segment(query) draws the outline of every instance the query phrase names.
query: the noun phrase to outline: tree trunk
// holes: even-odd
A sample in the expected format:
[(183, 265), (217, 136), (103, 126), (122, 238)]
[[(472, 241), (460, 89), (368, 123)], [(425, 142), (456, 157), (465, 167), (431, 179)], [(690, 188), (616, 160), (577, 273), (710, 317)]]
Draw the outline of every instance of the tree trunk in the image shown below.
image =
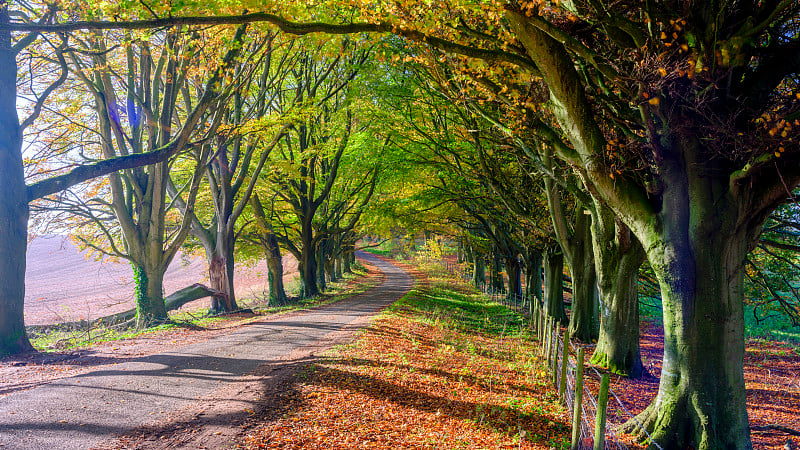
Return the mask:
[(353, 249), (349, 245), (343, 255), (342, 262), (342, 272), (348, 274), (352, 274), (351, 257), (354, 253)]
[(211, 313), (217, 313), (230, 312), (235, 311), (238, 307), (235, 300), (233, 285), (234, 267), (232, 255), (224, 255), (225, 249), (220, 247), (218, 243), (217, 250), (209, 263), (209, 270), (210, 288), (223, 293), (225, 295), (218, 297), (212, 299)]
[[(716, 178), (711, 170), (698, 170), (698, 159), (707, 155), (691, 147), (694, 137), (679, 142), (688, 149), (679, 157), (665, 157), (663, 174), (665, 186), (661, 209), (655, 222), (633, 221), (629, 224), (641, 241), (660, 286), (664, 321), (664, 353), (658, 394), (652, 404), (637, 418), (651, 433), (655, 441), (669, 448), (683, 448), (748, 450), (752, 448), (749, 431), (743, 370), (744, 350), (744, 266), (747, 253), (757, 241), (764, 219), (770, 208), (753, 201), (754, 193), (750, 184), (732, 185), (726, 176)], [(632, 430), (631, 422), (625, 426)]]
[(285, 292), (283, 280), (283, 271), (282, 258), (276, 237), (271, 234), (267, 237), (265, 244), (266, 250), (266, 257), (268, 269), (269, 295), (269, 304), (272, 306), (282, 306), (288, 303), (288, 298)]
[[(656, 239), (661, 244), (650, 248), (648, 254), (661, 287), (664, 316), (664, 356), (658, 395), (652, 404), (637, 418), (651, 433), (656, 442), (665, 443), (668, 448), (751, 449), (752, 445), (749, 436), (743, 372), (744, 341), (743, 280), (743, 263), (748, 250), (744, 239), (721, 234), (682, 242), (665, 235)], [(635, 432), (633, 424), (628, 423), (627, 428)]]
[(325, 251), (323, 241), (320, 241), (317, 247), (316, 254), (317, 282), (319, 291), (323, 292), (327, 290), (326, 276), (325, 257)]
[(325, 258), (325, 267), (327, 275), (328, 280), (332, 283), (338, 281), (338, 277), (336, 276), (335, 265), (335, 258)]
[(598, 284), (601, 296), (600, 317), (600, 331), (597, 346), (592, 354), (591, 362), (608, 369), (612, 372), (632, 378), (639, 378), (647, 374), (642, 362), (639, 344), (639, 310), (637, 290), (639, 268), (644, 260), (644, 251), (638, 240), (632, 234), (627, 226), (616, 219), (611, 211), (596, 202), (597, 213), (593, 221), (592, 236)]
[(341, 253), (335, 257), (334, 262), (334, 274), (337, 280), (343, 278), (343, 260), (344, 258), (342, 253)]
[(567, 321), (566, 313), (564, 309), (563, 288), (563, 281), (564, 259), (563, 254), (559, 252), (549, 251), (545, 258), (545, 265), (544, 269), (545, 273), (544, 287), (545, 295), (545, 311), (558, 322), (564, 325)]
[(335, 264), (336, 264), (336, 237), (334, 236), (324, 241), (326, 243), (322, 248), (324, 249), (323, 256), (325, 263), (325, 267), (328, 278), (331, 283), (335, 282), (339, 280), (339, 276), (337, 276)]
[(526, 293), (530, 301), (542, 301), (542, 263), (543, 261), (541, 252), (529, 249), (526, 261)]
[(492, 258), (492, 264), (490, 270), (491, 293), (503, 293), (505, 289), (505, 285), (501, 271), (502, 271), (502, 262), (500, 257), (495, 253)]
[(572, 248), (572, 260), (569, 265), (572, 282), (572, 303), (569, 324), (570, 336), (589, 343), (597, 339), (599, 334), (599, 312), (597, 306), (597, 284), (594, 257), (591, 244), (590, 216), (580, 213), (576, 220), (575, 233), (577, 239), (573, 239)]
[(481, 254), (475, 251), (473, 262), (472, 280), (474, 284), (477, 288), (482, 289), (486, 282), (486, 275), (485, 271), (486, 267), (485, 262), (485, 257)]
[(507, 296), (510, 302), (517, 302), (521, 301), (522, 294), (521, 277), (522, 277), (521, 270), (521, 266), (518, 258), (516, 256), (505, 258), (505, 265), (508, 277), (508, 285)]
[(298, 263), (298, 268), (301, 274), (301, 287), (300, 298), (311, 298), (316, 296), (320, 293), (317, 281), (317, 273), (316, 250), (313, 241), (313, 237), (310, 223), (306, 224), (304, 223), (301, 235), (300, 257)]
[(283, 268), (281, 259), (269, 258), (267, 259), (268, 271), (269, 295), (269, 306), (282, 306), (288, 304), (289, 302), (288, 296), (286, 295), (283, 280)]
[(134, 279), (134, 298), (137, 312), (136, 325), (136, 329), (142, 329), (166, 322), (168, 318), (163, 291), (163, 278), (164, 270), (158, 267), (149, 267), (136, 264), (132, 264)]
[(216, 236), (212, 253), (208, 262), (209, 266), (209, 273), (210, 287), (224, 294), (224, 296), (215, 296), (212, 300), (211, 312), (216, 314), (238, 310), (235, 294), (234, 285), (235, 261), (235, 238), (233, 234), (233, 230), (226, 225), (231, 219), (232, 202), (228, 197), (231, 193), (226, 193), (221, 200), (223, 211), (217, 225)]
[(300, 295), (301, 298), (311, 298), (319, 295), (319, 291), (317, 283), (316, 264), (316, 260), (314, 252), (305, 252), (301, 254), (301, 260), (298, 265), (298, 269), (301, 275), (300, 280), (301, 284)]
[[(0, 195), (0, 285), (0, 356), (25, 352), (33, 350), (25, 332), (24, 319), (24, 303), (27, 242), (28, 202), (21, 153), (21, 138), (16, 107), (16, 66), (15, 56), (11, 48), (11, 39), (9, 31), (0, 31), (0, 62), (3, 68), (0, 72), (0, 179), (3, 185), (3, 191)], [(0, 0), (0, 24), (7, 24), (9, 20), (7, 2)]]

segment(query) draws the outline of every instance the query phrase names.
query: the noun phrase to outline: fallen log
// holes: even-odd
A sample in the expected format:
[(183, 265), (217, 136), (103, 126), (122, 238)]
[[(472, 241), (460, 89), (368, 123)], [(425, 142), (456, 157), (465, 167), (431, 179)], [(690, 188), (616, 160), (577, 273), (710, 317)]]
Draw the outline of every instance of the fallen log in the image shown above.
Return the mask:
[[(165, 297), (165, 304), (167, 312), (177, 309), (189, 302), (206, 297), (223, 297), (225, 294), (210, 288), (200, 283), (196, 283), (179, 290)], [(136, 315), (136, 309), (132, 309), (127, 311), (104, 317), (94, 321), (95, 324), (110, 325), (118, 324), (133, 319)]]

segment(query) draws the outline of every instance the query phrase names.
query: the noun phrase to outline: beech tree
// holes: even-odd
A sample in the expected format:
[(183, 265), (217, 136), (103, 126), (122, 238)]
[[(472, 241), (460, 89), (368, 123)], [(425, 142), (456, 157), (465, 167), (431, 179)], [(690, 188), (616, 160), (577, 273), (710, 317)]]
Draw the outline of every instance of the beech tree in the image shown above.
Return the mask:
[[(55, 168), (37, 175), (26, 183), (22, 152), (23, 133), (35, 121), (51, 94), (64, 81), (61, 77), (38, 93), (29, 115), (21, 123), (17, 111), (17, 57), (41, 37), (37, 31), (14, 35), (10, 29), (11, 15), (7, 1), (0, 1), (0, 176), (4, 181), (5, 188), (0, 198), (0, 278), (4, 287), (0, 294), (0, 355), (13, 354), (32, 350), (24, 328), (24, 301), (25, 259), (30, 202), (50, 195), (85, 181), (121, 170), (159, 163), (174, 155), (186, 146), (208, 109), (220, 96), (219, 82), (225, 74), (227, 66), (238, 54), (239, 49), (235, 47), (228, 51), (217, 68), (210, 73), (202, 94), (192, 111), (188, 112), (179, 129), (163, 145), (148, 152), (128, 155), (62, 169)], [(41, 15), (39, 25), (52, 21), (54, 14), (51, 10)], [(27, 14), (21, 13), (22, 18), (30, 23)], [(244, 34), (244, 26), (238, 32), (240, 36)]]
[[(70, 145), (84, 155), (109, 159), (130, 154), (141, 154), (163, 146), (171, 139), (173, 126), (180, 123), (179, 93), (183, 90), (188, 103), (185, 83), (198, 62), (193, 57), (199, 44), (197, 35), (171, 30), (158, 38), (164, 39), (154, 58), (150, 42), (134, 43), (131, 35), (115, 36), (126, 41), (116, 53), (108, 42), (108, 37), (96, 31), (88, 35), (90, 57), (84, 58), (77, 52), (69, 52), (71, 70), (84, 86), (82, 91), (74, 90), (67, 95), (83, 92), (91, 99), (97, 137), (85, 143), (71, 141)], [(175, 217), (166, 193), (175, 162), (169, 161), (115, 172), (108, 176), (108, 187), (91, 193), (91, 198), (72, 203), (66, 210), (86, 219), (76, 233), (85, 245), (101, 252), (129, 260), (133, 269), (134, 283), (134, 299), (137, 311), (137, 327), (142, 328), (167, 320), (163, 288), (163, 276), (189, 233), (189, 217)], [(203, 169), (208, 162), (210, 146), (198, 145), (193, 153), (184, 186), (187, 193), (186, 210), (192, 211), (196, 199)], [(215, 129), (213, 114), (209, 119), (206, 134), (197, 136), (205, 140)], [(70, 201), (56, 196), (53, 201), (61, 206)], [(99, 235), (88, 235), (87, 230), (94, 228)], [(74, 140), (74, 136), (64, 136), (67, 141)]]
[[(662, 447), (751, 449), (742, 367), (744, 351), (743, 296), (744, 262), (748, 251), (756, 244), (764, 222), (800, 181), (800, 163), (797, 74), (800, 63), (797, 21), (800, 6), (794, 1), (682, 2), (666, 0), (657, 2), (633, 1), (609, 5), (594, 1), (466, 3), (451, 5), (438, 15), (420, 5), (397, 3), (376, 9), (371, 3), (356, 23), (322, 22), (294, 23), (266, 12), (237, 20), (265, 20), (296, 33), (318, 32), (339, 33), (371, 31), (393, 33), (437, 48), (495, 64), (486, 73), (531, 111), (527, 127), (554, 147), (555, 156), (574, 167), (594, 198), (608, 206), (641, 242), (659, 284), (664, 307), (665, 351), (658, 396), (638, 419)], [(520, 77), (545, 90), (547, 103), (532, 102), (517, 88)], [(139, 27), (161, 23), (156, 19), (139, 23)], [(49, 28), (64, 31), (82, 24)], [(28, 25), (28, 31), (48, 28)]]
[[(353, 133), (362, 131), (360, 124), (356, 123), (349, 105), (352, 99), (350, 84), (357, 75), (368, 54), (368, 49), (349, 39), (343, 39), (337, 43), (322, 44), (315, 48), (311, 45), (300, 50), (300, 56), (280, 99), (281, 108), (294, 109), (295, 118), (292, 126), (278, 144), (276, 157), (277, 161), (267, 178), (274, 187), (273, 192), (288, 207), (290, 214), (275, 216), (283, 222), (272, 229), (279, 243), (297, 258), (301, 275), (301, 298), (319, 295), (318, 271), (325, 269), (318, 264), (318, 246), (325, 234), (315, 233), (314, 222), (320, 208), (326, 205), (336, 183), (341, 162)], [(330, 55), (333, 46), (339, 54)]]
[(189, 216), (192, 234), (204, 249), (208, 265), (211, 288), (225, 295), (213, 298), (210, 311), (214, 313), (229, 312), (238, 309), (235, 293), (234, 274), (236, 236), (240, 231), (237, 224), (253, 194), (261, 172), (267, 166), (271, 152), (288, 129), (290, 120), (277, 110), (287, 75), (294, 67), (298, 54), (293, 39), (286, 42), (274, 31), (251, 35), (246, 58), (240, 58), (233, 72), (235, 76), (228, 85), (232, 91), (230, 100), (220, 113), (220, 128), (225, 130), (208, 143), (213, 156), (204, 171), (210, 206), (202, 212), (194, 212), (175, 185), (171, 183), (168, 187), (171, 196), (183, 213)]
[[(632, 4), (629, 18), (611, 26), (623, 13), (579, 4), (574, 12), (560, 11), (553, 16), (537, 10), (510, 9), (506, 17), (540, 71), (554, 105), (552, 110), (571, 147), (561, 149), (560, 156), (578, 167), (597, 196), (607, 203), (640, 239), (661, 286), (665, 323), (665, 351), (659, 393), (652, 405), (638, 418), (658, 442), (675, 447), (724, 448), (750, 448), (742, 366), (744, 347), (743, 304), (743, 264), (748, 250), (755, 244), (764, 220), (800, 180), (795, 146), (789, 141), (796, 132), (785, 118), (797, 110), (795, 87), (785, 84), (797, 70), (799, 61), (787, 64), (783, 57), (796, 43), (793, 21), (798, 7), (788, 2), (779, 4), (741, 3), (734, 5), (700, 4), (680, 15), (666, 4), (642, 8)], [(637, 148), (623, 148), (601, 164), (615, 138), (610, 126), (614, 97), (629, 104), (629, 134), (623, 141)], [(564, 13), (609, 25), (585, 35), (555, 25), (554, 21)], [(637, 163), (622, 166), (616, 174), (608, 166), (627, 156)], [(598, 96), (587, 83), (595, 82), (614, 87)], [(590, 36), (606, 44), (591, 51), (584, 41)], [(624, 58), (626, 52), (633, 52), (637, 58)], [(646, 60), (662, 53), (661, 59)]]
[[(283, 261), (278, 240), (272, 228), (272, 218), (267, 215), (258, 195), (259, 194), (253, 194), (250, 199), (250, 204), (253, 215), (256, 222), (258, 239), (264, 249), (268, 267), (269, 304), (273, 306), (282, 306), (289, 303), (289, 299), (286, 293), (283, 281), (284, 270), (283, 269)], [(275, 211), (274, 206), (269, 210)]]

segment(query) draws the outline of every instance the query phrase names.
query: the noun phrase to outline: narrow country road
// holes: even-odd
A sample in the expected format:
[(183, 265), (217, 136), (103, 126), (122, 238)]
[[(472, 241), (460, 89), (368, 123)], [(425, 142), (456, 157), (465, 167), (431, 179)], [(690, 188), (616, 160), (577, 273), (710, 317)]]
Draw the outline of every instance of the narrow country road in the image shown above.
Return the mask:
[[(0, 445), (4, 448), (35, 449), (84, 449), (108, 446), (111, 439), (148, 424), (173, 420), (178, 410), (196, 415), (213, 413), (216, 402), (226, 403), (229, 408), (244, 410), (249, 403), (241, 400), (239, 394), (254, 401), (269, 402), (269, 398), (260, 398), (252, 392), (270, 377), (263, 367), (271, 367), (275, 370), (302, 359), (331, 345), (352, 333), (378, 311), (401, 297), (412, 286), (412, 277), (403, 270), (368, 254), (360, 254), (363, 258), (385, 273), (385, 280), (381, 285), (355, 297), (309, 311), (251, 324), (233, 333), (210, 340), (113, 366), (109, 369), (96, 371), (58, 380), (29, 390), (12, 393), (0, 400)], [(215, 425), (224, 428), (226, 420), (221, 416)], [(224, 388), (239, 383), (238, 391)], [(245, 378), (250, 384), (241, 384)]]

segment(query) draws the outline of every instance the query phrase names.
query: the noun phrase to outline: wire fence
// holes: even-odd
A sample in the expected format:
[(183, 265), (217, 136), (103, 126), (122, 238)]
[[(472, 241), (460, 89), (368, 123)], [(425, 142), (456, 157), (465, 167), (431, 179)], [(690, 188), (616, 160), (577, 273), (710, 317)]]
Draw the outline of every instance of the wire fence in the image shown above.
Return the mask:
[[(507, 306), (518, 311), (527, 317), (539, 342), (542, 355), (545, 359), (554, 387), (559, 393), (567, 408), (573, 429), (572, 444), (571, 448), (575, 450), (592, 449), (625, 450), (629, 448), (618, 437), (617, 431), (622, 424), (630, 420), (637, 425), (639, 430), (655, 448), (662, 449), (658, 444), (653, 443), (648, 432), (636, 420), (635, 415), (631, 413), (608, 385), (608, 375), (603, 375), (592, 367), (585, 371), (583, 361), (584, 349), (570, 340), (546, 312), (541, 301), (535, 297), (524, 294), (513, 295), (500, 289), (493, 289), (489, 283), (484, 282), (475, 284), (490, 300)], [(443, 259), (436, 261), (448, 271), (465, 280), (471, 280), (472, 276), (466, 266)], [(588, 375), (599, 379), (601, 388), (597, 396), (583, 384), (583, 377)], [(615, 410), (618, 421), (612, 422), (606, 420), (606, 411), (609, 407)], [(576, 414), (575, 407), (579, 400), (581, 414)], [(599, 439), (595, 439), (595, 433), (602, 430), (603, 434)], [(598, 404), (600, 402), (602, 411), (598, 415)], [(605, 384), (607, 392), (602, 392)]]

